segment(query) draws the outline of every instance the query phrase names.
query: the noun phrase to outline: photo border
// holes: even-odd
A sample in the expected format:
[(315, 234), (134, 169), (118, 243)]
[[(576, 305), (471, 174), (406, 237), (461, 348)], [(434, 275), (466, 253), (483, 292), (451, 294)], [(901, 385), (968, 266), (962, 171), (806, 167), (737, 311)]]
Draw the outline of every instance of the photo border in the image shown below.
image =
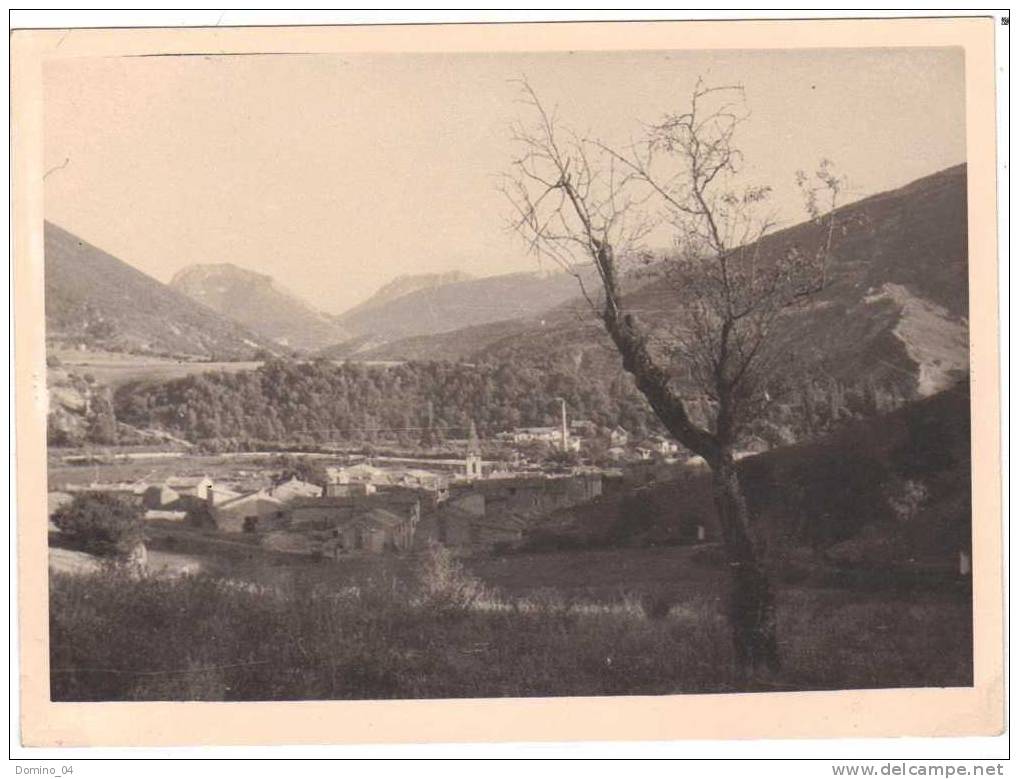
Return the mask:
[[(543, 741), (990, 735), (1001, 732), (1004, 714), (998, 331), (994, 57), (994, 17), (975, 18), (642, 22), (566, 22), (546, 23), (225, 28), (24, 30), (11, 36), (12, 193), (18, 515), (18, 568), (22, 742), (30, 746), (300, 744)], [(968, 171), (973, 522), (974, 682), (973, 688), (570, 698), (254, 703), (53, 703), (48, 700), (48, 580), (45, 491), (38, 488), (46, 483), (46, 381), (43, 296), (42, 121), (42, 64), (50, 60), (77, 57), (200, 54), (602, 50), (848, 48), (895, 46), (961, 46), (966, 56), (966, 134)]]

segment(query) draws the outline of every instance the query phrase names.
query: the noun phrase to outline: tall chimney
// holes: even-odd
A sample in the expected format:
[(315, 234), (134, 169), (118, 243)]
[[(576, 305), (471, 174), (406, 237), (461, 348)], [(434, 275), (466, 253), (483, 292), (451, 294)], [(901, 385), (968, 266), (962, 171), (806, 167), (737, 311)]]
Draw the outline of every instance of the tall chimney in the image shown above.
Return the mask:
[(564, 452), (568, 450), (568, 434), (566, 404), (565, 398), (560, 398), (561, 406), (561, 424), (562, 428), (561, 432), (562, 438), (562, 449)]

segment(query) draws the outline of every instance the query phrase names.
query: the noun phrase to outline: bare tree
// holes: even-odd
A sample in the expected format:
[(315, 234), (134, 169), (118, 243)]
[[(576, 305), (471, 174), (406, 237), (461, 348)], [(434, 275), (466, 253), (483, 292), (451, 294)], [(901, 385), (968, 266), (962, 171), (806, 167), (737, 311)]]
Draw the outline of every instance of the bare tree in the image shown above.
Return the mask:
[[(682, 444), (705, 459), (713, 474), (714, 498), (733, 575), (730, 617), (738, 665), (743, 672), (763, 666), (778, 668), (774, 598), (734, 458), (741, 435), (772, 398), (783, 355), (771, 336), (784, 313), (824, 287), (835, 228), (834, 208), (842, 183), (825, 161), (813, 177), (796, 174), (819, 232), (812, 245), (775, 252), (766, 239), (777, 223), (768, 210), (769, 186), (738, 186), (742, 156), (735, 142), (736, 131), (748, 117), (741, 87), (708, 87), (698, 80), (687, 109), (646, 128), (643, 139), (621, 150), (566, 130), (524, 81), (521, 97), (534, 121), (513, 128), (519, 151), (504, 189), (514, 208), (514, 225), (533, 249), (549, 256), (574, 276), (622, 358), (622, 363), (664, 426)], [(676, 251), (658, 271), (663, 282), (675, 286), (680, 304), (664, 340), (628, 306), (623, 288), (631, 261), (640, 268), (643, 240), (663, 221), (674, 230)], [(597, 289), (589, 289), (591, 277), (598, 279)]]

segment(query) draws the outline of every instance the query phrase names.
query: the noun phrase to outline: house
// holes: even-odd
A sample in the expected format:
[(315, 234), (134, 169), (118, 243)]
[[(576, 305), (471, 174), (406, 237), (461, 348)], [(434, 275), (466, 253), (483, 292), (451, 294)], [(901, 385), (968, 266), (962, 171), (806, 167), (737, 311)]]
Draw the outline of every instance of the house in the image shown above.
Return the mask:
[(167, 480), (162, 486), (178, 494), (178, 499), (171, 503), (150, 507), (179, 510), (193, 510), (205, 505), (217, 505), (240, 496), (238, 492), (216, 484), (207, 476), (200, 477), (175, 477)]
[(209, 510), (217, 529), (224, 532), (258, 532), (274, 528), (282, 524), (284, 516), (284, 502), (263, 490), (243, 495), (212, 505)]
[(166, 480), (163, 486), (183, 496), (195, 497), (205, 500), (207, 496), (208, 489), (214, 486), (213, 481), (207, 476), (200, 477), (172, 477)]
[(283, 508), (278, 530), (270, 532), (262, 539), (263, 545), (274, 550), (336, 558), (352, 553), (376, 553), (410, 549), (414, 541), (416, 528), (421, 516), (420, 498), (397, 488), (395, 493), (379, 493), (358, 497), (323, 496), (316, 498), (298, 498)]
[(363, 496), (325, 496), (317, 498), (297, 498), (285, 508), (287, 526), (292, 529), (309, 528), (330, 528), (351, 520), (354, 516), (374, 508), (382, 508), (403, 518), (415, 527), (421, 516), (421, 496), (414, 491), (395, 488), (384, 492), (379, 492)]
[(413, 539), (413, 528), (406, 518), (382, 508), (375, 507), (354, 516), (350, 520), (330, 529), (331, 536), (323, 543), (322, 550), (326, 556), (338, 557), (344, 554), (362, 552), (379, 553), (387, 551), (404, 551), (410, 549)]
[(282, 502), (287, 502), (295, 498), (302, 497), (320, 497), (323, 493), (323, 488), (319, 485), (303, 481), (295, 477), (291, 478), (277, 484), (270, 488), (268, 492), (274, 498)]
[(446, 475), (432, 472), (427, 470), (410, 468), (400, 472), (396, 479), (399, 486), (427, 491), (435, 494), (436, 498), (441, 501), (448, 497), (449, 479)]
[(416, 539), (420, 547), (430, 541), (453, 546), (484, 545), (520, 541), (528, 524), (543, 519), (556, 510), (587, 502), (601, 495), (602, 481), (599, 471), (561, 477), (495, 478), (483, 480), (452, 488), (449, 500), (423, 515)]
[(625, 447), (630, 441), (630, 434), (624, 429), (618, 425), (610, 431), (609, 435), (611, 447)]
[(569, 430), (571, 435), (583, 437), (585, 436), (589, 437), (597, 434), (597, 425), (593, 422), (589, 420), (574, 420), (570, 422)]
[(523, 428), (516, 428), (512, 434), (512, 442), (517, 443), (545, 442), (554, 444), (561, 441), (562, 437), (562, 432), (560, 428), (556, 427), (527, 427)]
[(485, 496), (485, 515), (501, 512), (532, 519), (541, 518), (556, 510), (592, 500), (601, 495), (602, 489), (601, 475), (598, 471), (557, 477), (536, 477), (491, 479), (473, 484), (471, 488)]
[(169, 507), (176, 505), (180, 500), (180, 493), (165, 484), (161, 485), (153, 485), (148, 487), (143, 494), (142, 499), (142, 505), (147, 510), (169, 510)]
[(143, 515), (144, 520), (157, 520), (179, 522), (183, 522), (187, 520), (188, 516), (188, 511), (155, 509), (147, 509)]
[(349, 518), (331, 526), (319, 528), (288, 528), (268, 533), (262, 539), (263, 546), (278, 551), (296, 554), (304, 554), (337, 559), (350, 554), (402, 551), (409, 549), (413, 541), (413, 529), (405, 517), (382, 508), (375, 507), (352, 514)]
[(324, 497), (362, 497), (375, 494), (377, 490), (375, 484), (368, 482), (351, 482), (345, 483), (335, 482), (331, 482), (326, 485), (324, 492)]
[(390, 472), (384, 469), (373, 466), (367, 463), (359, 463), (355, 465), (342, 467), (328, 467), (326, 470), (330, 483), (342, 484), (359, 483), (369, 483), (377, 486), (389, 484), (393, 482)]
[(650, 448), (653, 452), (667, 456), (676, 454), (679, 448), (677, 443), (667, 438), (660, 436), (654, 436), (647, 441), (644, 445), (646, 448)]

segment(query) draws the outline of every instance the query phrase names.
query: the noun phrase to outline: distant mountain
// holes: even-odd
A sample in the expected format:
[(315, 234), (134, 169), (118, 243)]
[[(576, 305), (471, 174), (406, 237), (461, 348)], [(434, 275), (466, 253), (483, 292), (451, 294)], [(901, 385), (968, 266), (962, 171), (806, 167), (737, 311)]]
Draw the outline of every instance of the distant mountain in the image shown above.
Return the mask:
[(473, 275), (462, 271), (450, 271), (443, 273), (415, 274), (403, 275), (397, 277), (383, 286), (368, 299), (336, 317), (337, 321), (356, 319), (364, 316), (367, 312), (375, 309), (393, 300), (418, 291), (432, 289), (446, 285), (473, 280)]
[(282, 346), (300, 349), (313, 350), (348, 338), (346, 331), (331, 318), (313, 308), (298, 297), (285, 289), (270, 276), (254, 272), (229, 263), (191, 265), (179, 271), (170, 282), (171, 287)]
[[(848, 383), (873, 382), (908, 398), (926, 396), (949, 387), (968, 373), (968, 265), (966, 167), (962, 164), (839, 209), (837, 222), (844, 228), (835, 243), (828, 288), (810, 302), (786, 316), (775, 336), (790, 350), (808, 357), (817, 365), (817, 375)], [(604, 374), (621, 373), (620, 361), (597, 320), (577, 299), (538, 311), (536, 305), (522, 316), (445, 333), (402, 338), (360, 349), (355, 357), (367, 360), (438, 359), (507, 364), (551, 364)], [(626, 296), (629, 307), (650, 325), (666, 324), (683, 301), (682, 291), (661, 282), (631, 283)], [(764, 253), (777, 253), (816, 242), (817, 227), (807, 221), (764, 238)], [(567, 276), (556, 290), (563, 300), (578, 295), (576, 281)]]
[(383, 288), (373, 299), (337, 317), (340, 324), (355, 335), (349, 342), (337, 344), (321, 352), (325, 357), (344, 358), (357, 356), (366, 351), (385, 350), (390, 342), (400, 339), (428, 336), (482, 326), (501, 321), (537, 315), (577, 295), (579, 290), (576, 278), (564, 273), (521, 272), (481, 278), (456, 280), (421, 288), (401, 295), (393, 294), (407, 287), (401, 279)]
[(249, 359), (260, 349), (279, 351), (267, 340), (52, 223), (46, 222), (44, 227), (46, 336), (48, 344), (108, 349), (112, 351), (230, 360)]

